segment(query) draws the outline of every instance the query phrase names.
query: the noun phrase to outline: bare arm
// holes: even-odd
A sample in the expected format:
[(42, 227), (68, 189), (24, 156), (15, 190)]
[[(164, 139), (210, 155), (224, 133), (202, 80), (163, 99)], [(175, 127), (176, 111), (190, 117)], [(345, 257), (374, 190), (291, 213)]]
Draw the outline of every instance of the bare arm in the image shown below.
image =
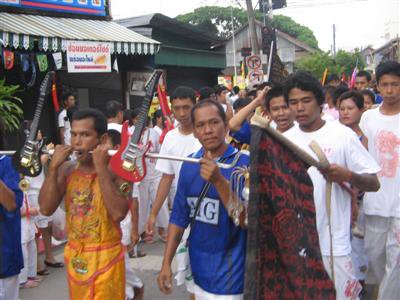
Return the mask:
[(146, 225), (146, 232), (150, 234), (153, 231), (155, 220), (164, 202), (168, 195), (173, 181), (175, 176), (173, 175), (163, 173), (163, 174), (158, 187), (157, 192), (148, 221)]
[(233, 112), (233, 108), (231, 104), (228, 102), (225, 104), (227, 105), (226, 116), (226, 120), (228, 121), (232, 119), (234, 114)]
[(243, 123), (250, 115), (253, 111), (263, 103), (266, 94), (269, 89), (267, 86), (253, 101), (243, 108), (238, 112), (229, 120), (228, 124), (229, 130), (233, 131), (234, 132), (239, 131)]
[(93, 162), (98, 176), (100, 188), (103, 197), (104, 203), (108, 213), (111, 217), (113, 221), (118, 222), (122, 221), (125, 217), (127, 213), (129, 208), (128, 203), (128, 196), (122, 194), (120, 187), (125, 183), (122, 179), (113, 177), (112, 172), (109, 170), (108, 165), (109, 156), (108, 155), (108, 147), (105, 145), (99, 145), (92, 153)]
[(63, 146), (65, 143), (65, 139), (64, 135), (65, 131), (65, 127), (61, 127), (59, 128), (60, 132), (60, 141)]
[(159, 287), (162, 292), (169, 295), (172, 291), (172, 277), (171, 264), (174, 256), (176, 252), (178, 246), (182, 238), (184, 231), (184, 229), (174, 224), (169, 224), (168, 231), (167, 243), (165, 247), (164, 256), (161, 270), (157, 279)]
[(57, 208), (60, 204), (65, 193), (66, 187), (66, 180), (68, 173), (72, 166), (71, 162), (65, 162), (65, 161), (71, 152), (72, 148), (68, 146), (62, 145), (57, 145), (54, 152), (53, 157), (48, 169), (48, 173), (44, 181), (39, 193), (39, 201), (40, 211), (43, 215), (48, 216), (52, 215)]
[(15, 210), (17, 206), (15, 197), (15, 193), (10, 189), (6, 186), (2, 180), (0, 180), (0, 203), (6, 210), (10, 212)]

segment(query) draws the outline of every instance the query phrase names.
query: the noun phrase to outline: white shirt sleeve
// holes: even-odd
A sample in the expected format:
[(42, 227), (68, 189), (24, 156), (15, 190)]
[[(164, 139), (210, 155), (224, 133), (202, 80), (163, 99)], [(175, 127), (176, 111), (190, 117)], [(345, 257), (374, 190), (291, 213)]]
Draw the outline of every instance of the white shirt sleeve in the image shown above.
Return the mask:
[[(174, 175), (175, 174), (173, 165), (171, 160), (163, 159), (158, 159), (156, 165), (156, 170), (162, 173), (170, 175)], [(164, 141), (162, 145), (161, 144), (160, 155), (171, 155), (169, 152), (168, 146), (168, 142), (165, 138)]]
[(66, 111), (65, 109), (61, 111), (58, 116), (58, 127), (60, 128), (65, 127), (65, 119), (66, 115)]
[(354, 132), (350, 132), (346, 137), (347, 141), (347, 147), (345, 147), (346, 161), (347, 168), (352, 171), (358, 174), (374, 174), (378, 173), (381, 169), (374, 159), (365, 148), (360, 141), (357, 136)]

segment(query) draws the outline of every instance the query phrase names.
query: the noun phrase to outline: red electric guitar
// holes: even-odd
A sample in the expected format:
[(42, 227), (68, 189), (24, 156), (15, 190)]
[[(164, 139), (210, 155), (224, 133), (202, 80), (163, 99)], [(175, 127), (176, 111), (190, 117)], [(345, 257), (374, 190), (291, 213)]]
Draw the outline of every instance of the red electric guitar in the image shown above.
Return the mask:
[(123, 125), (121, 135), (121, 146), (117, 153), (111, 157), (110, 162), (111, 169), (115, 174), (128, 181), (133, 182), (139, 182), (144, 178), (146, 174), (145, 155), (148, 151), (150, 147), (150, 144), (140, 145), (141, 136), (147, 124), (147, 118), (152, 99), (162, 72), (161, 70), (155, 70), (145, 85), (145, 95), (141, 105), (137, 123), (132, 135), (130, 136), (128, 120)]

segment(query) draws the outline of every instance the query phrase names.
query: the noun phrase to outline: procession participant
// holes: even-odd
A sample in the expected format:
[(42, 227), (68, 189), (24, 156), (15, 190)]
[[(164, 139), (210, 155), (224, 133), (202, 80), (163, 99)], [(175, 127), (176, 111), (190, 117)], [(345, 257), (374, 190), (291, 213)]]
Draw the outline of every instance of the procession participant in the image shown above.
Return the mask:
[(378, 88), (383, 98), (382, 104), (376, 108), (366, 111), (361, 118), (360, 126), (368, 140), (368, 150), (381, 167), (381, 171), (378, 175), (382, 187), (375, 193), (366, 193), (364, 197), (365, 225), (365, 248), (370, 262), (367, 279), (367, 284), (379, 284), (379, 292), (378, 299), (396, 299), (399, 295), (400, 269), (400, 183), (400, 74), (400, 63), (393, 61), (387, 61), (377, 65), (376, 74)]
[(276, 130), (282, 133), (288, 130), (294, 126), (294, 113), (289, 109), (288, 105), (285, 100), (283, 92), (283, 86), (276, 86), (269, 90), (266, 96), (265, 105), (269, 116), (276, 126)]
[(205, 87), (200, 88), (198, 92), (199, 92), (199, 96), (197, 101), (200, 101), (205, 99), (209, 99), (216, 100), (216, 96), (215, 91), (213, 88), (207, 86), (203, 86)]
[(153, 115), (153, 128), (157, 133), (160, 137), (163, 132), (164, 126), (162, 110), (160, 109), (159, 109), (155, 111)]
[(213, 89), (215, 90), (216, 100), (218, 102), (222, 105), (226, 114), (227, 118), (227, 120), (230, 120), (233, 116), (233, 110), (232, 106), (229, 101), (228, 98), (229, 91), (227, 87), (223, 85), (218, 85)]
[[(0, 238), (1, 236), (0, 247), (0, 300), (15, 300), (19, 299), (19, 280), (18, 275), (23, 267), (23, 259), (21, 245), (21, 225), (20, 210), (23, 200), (23, 195), (18, 186), (19, 180), (19, 175), (12, 166), (11, 157), (1, 156), (0, 159)], [(0, 131), (0, 149), (3, 150), (3, 135)]]
[[(284, 87), (285, 98), (290, 108), (295, 114), (299, 127), (293, 127), (283, 134), (311, 155), (317, 157), (308, 146), (314, 140), (323, 150), (330, 164), (329, 168), (325, 170), (318, 170), (312, 166), (308, 171), (314, 187), (314, 199), (319, 240), (324, 266), (329, 275), (334, 281), (337, 299), (353, 299), (358, 297), (361, 287), (355, 277), (350, 255), (351, 249), (350, 239), (351, 201), (350, 194), (343, 190), (337, 183), (347, 182), (363, 191), (375, 191), (379, 189), (379, 184), (376, 174), (380, 169), (373, 159), (359, 141), (356, 135), (348, 128), (336, 122), (327, 122), (321, 119), (321, 107), (324, 102), (324, 98), (321, 83), (308, 72), (298, 72), (289, 76)], [(332, 187), (330, 211), (327, 211), (327, 181), (334, 183)], [(333, 262), (333, 273), (331, 267)]]
[[(127, 195), (129, 185), (113, 175), (108, 168), (108, 148), (105, 144), (107, 136), (107, 121), (105, 116), (96, 109), (87, 108), (77, 111), (72, 118), (71, 138), (72, 146), (57, 145), (48, 170), (48, 174), (40, 191), (39, 198), (40, 210), (45, 215), (51, 215), (65, 197), (66, 217), (68, 236), (68, 241), (64, 250), (70, 299), (125, 299), (124, 264), (124, 250), (121, 244), (121, 233), (118, 224), (126, 216), (128, 209), (128, 199)], [(65, 161), (74, 149), (77, 161)]]
[[(363, 230), (365, 222), (365, 216), (363, 210), (362, 199), (364, 192), (357, 189), (353, 189), (354, 195), (352, 198), (352, 236), (351, 240), (352, 250), (351, 255), (353, 262), (356, 277), (364, 288), (368, 263), (368, 259), (365, 252), (364, 241), (364, 235)], [(339, 119), (341, 123), (354, 131), (365, 148), (367, 149), (367, 140), (360, 128), (359, 123), (364, 110), (364, 99), (361, 93), (353, 90), (346, 92), (340, 96), (338, 100), (339, 108)]]
[(332, 74), (327, 77), (326, 85), (329, 86), (331, 86), (335, 87), (339, 86), (341, 82), (338, 76), (339, 75), (333, 74)]
[(67, 111), (68, 109), (73, 107), (76, 105), (76, 101), (75, 97), (72, 93), (68, 92), (70, 93), (65, 93), (63, 96), (63, 103), (64, 109), (59, 113), (58, 118), (58, 126), (60, 134), (60, 138), (61, 144), (70, 145), (71, 143), (71, 139), (70, 128), (71, 130), (70, 120), (67, 116)]
[(371, 80), (371, 75), (368, 71), (362, 70), (356, 74), (355, 84), (354, 89), (359, 91), (369, 88), (369, 84)]
[[(234, 168), (221, 170), (216, 166), (216, 161), (232, 162), (238, 151), (224, 141), (228, 129), (225, 115), (222, 105), (212, 100), (205, 100), (196, 104), (192, 111), (192, 118), (194, 133), (201, 143), (203, 147), (191, 156), (202, 159), (200, 164), (183, 163), (180, 172), (178, 187), (168, 230), (168, 238), (161, 270), (157, 280), (160, 290), (167, 295), (172, 292), (172, 278), (171, 263), (186, 227), (191, 223), (191, 231), (188, 239), (190, 263), (195, 286), (194, 291), (196, 300), (209, 299), (243, 299), (244, 271), (246, 239), (246, 231), (234, 225), (228, 213), (230, 184), (228, 180)], [(241, 155), (238, 160), (236, 166), (247, 166), (250, 158), (246, 155)], [(210, 183), (210, 187), (201, 200), (200, 195), (206, 183)], [(198, 204), (198, 214), (195, 210)]]
[(334, 92), (337, 87), (335, 86), (329, 85), (324, 88), (325, 100), (325, 102), (322, 109), (323, 119), (328, 120), (326, 119), (333, 120), (337, 120), (339, 116), (339, 113), (337, 109), (336, 105), (333, 100), (334, 98)]
[[(167, 133), (161, 146), (160, 155), (168, 155), (184, 157), (198, 150), (201, 146), (198, 140), (193, 136), (193, 127), (190, 113), (196, 102), (195, 92), (191, 87), (180, 86), (171, 94), (171, 106), (172, 112), (180, 125)], [(153, 230), (157, 216), (164, 202), (168, 195), (173, 199), (175, 195), (176, 186), (182, 162), (158, 159), (156, 165), (156, 170), (162, 173), (162, 177), (158, 186), (155, 200), (154, 200), (150, 215), (146, 224), (146, 234), (153, 234)]]
[[(146, 170), (146, 174), (142, 181), (138, 184), (139, 200), (139, 222), (138, 229), (139, 235), (143, 236), (144, 243), (154, 243), (153, 235), (145, 232), (145, 226), (152, 207), (155, 200), (158, 186), (162, 177), (162, 173), (156, 169), (157, 160), (153, 158), (145, 158)], [(158, 234), (161, 241), (166, 242), (166, 233), (168, 225), (169, 215), (168, 204), (165, 200), (157, 215), (156, 222), (158, 229)], [(161, 146), (159, 142), (160, 137), (154, 129), (147, 126), (143, 132), (141, 143), (144, 145), (150, 143), (149, 153), (159, 153)]]
[(364, 111), (365, 111), (372, 108), (375, 104), (375, 95), (372, 91), (368, 89), (365, 89), (360, 91), (360, 92), (363, 96), (364, 100)]
[[(125, 294), (126, 300), (137, 299), (135, 300), (143, 299), (144, 291), (143, 283), (133, 270), (130, 264), (130, 253), (129, 249), (134, 250), (139, 240), (138, 227), (138, 201), (139, 193), (136, 185), (135, 184), (132, 190), (132, 194), (129, 211), (124, 219), (120, 222), (120, 226), (122, 234), (121, 243), (127, 248), (124, 255), (125, 263)], [(107, 131), (107, 137), (106, 144), (110, 149), (119, 150), (121, 142), (121, 135), (117, 130), (111, 129)]]
[[(232, 140), (228, 139), (229, 143), (236, 148), (241, 149), (247, 149), (250, 143), (251, 130), (250, 127), (250, 121), (252, 114), (250, 114), (243, 123), (239, 130), (234, 132), (233, 131), (229, 132), (229, 135), (231, 139)], [(235, 114), (239, 113), (242, 109), (251, 103), (251, 100), (247, 98), (244, 99), (238, 98), (233, 105), (234, 110)]]
[(107, 129), (114, 129), (121, 133), (122, 128), (123, 116), (123, 107), (121, 103), (115, 100), (111, 100), (106, 103), (106, 104), (105, 110), (107, 119), (108, 126), (107, 124)]

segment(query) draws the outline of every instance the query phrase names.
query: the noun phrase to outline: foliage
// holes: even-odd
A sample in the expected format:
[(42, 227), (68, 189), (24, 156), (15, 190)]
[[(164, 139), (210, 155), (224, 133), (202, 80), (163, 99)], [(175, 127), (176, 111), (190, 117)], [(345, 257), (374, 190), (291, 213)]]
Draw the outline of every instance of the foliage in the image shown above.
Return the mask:
[(343, 50), (339, 50), (334, 58), (329, 52), (317, 52), (298, 61), (295, 66), (296, 70), (305, 70), (309, 71), (314, 74), (317, 78), (322, 78), (323, 73), (326, 67), (328, 69), (328, 74), (335, 74), (339, 76), (344, 73), (347, 79), (350, 76), (356, 66), (361, 70), (366, 66), (359, 51), (349, 52)]
[[(188, 23), (199, 26), (201, 28), (206, 28), (207, 32), (224, 39), (230, 37), (232, 29), (232, 18), (235, 30), (236, 30), (248, 23), (247, 13), (244, 9), (236, 7), (205, 6), (196, 9), (192, 12), (177, 16), (176, 19), (182, 22)], [(288, 34), (302, 41), (311, 47), (318, 49), (318, 43), (312, 31), (307, 27), (301, 25), (292, 20), (290, 17), (279, 15), (274, 16), (272, 25), (279, 30)], [(262, 22), (263, 20), (263, 14), (259, 11), (254, 11), (256, 19)]]
[(22, 105), (22, 100), (14, 95), (18, 91), (19, 87), (18, 85), (6, 85), (4, 80), (0, 80), (0, 118), (4, 125), (6, 131), (10, 132), (14, 130), (19, 128), (21, 120), (23, 116), (23, 111), (21, 107)]

